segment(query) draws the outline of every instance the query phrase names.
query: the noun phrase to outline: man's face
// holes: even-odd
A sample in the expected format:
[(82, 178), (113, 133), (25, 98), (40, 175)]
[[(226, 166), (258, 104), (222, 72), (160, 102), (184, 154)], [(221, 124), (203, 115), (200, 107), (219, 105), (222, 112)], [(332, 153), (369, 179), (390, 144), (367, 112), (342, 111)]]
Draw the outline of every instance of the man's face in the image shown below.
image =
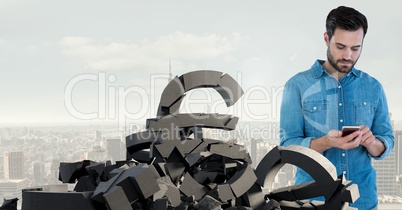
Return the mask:
[(328, 48), (327, 51), (327, 59), (332, 66), (340, 73), (349, 73), (357, 61), (361, 53), (364, 35), (363, 37), (363, 29), (361, 28), (356, 31), (349, 31), (337, 28), (335, 31), (330, 41), (325, 33)]

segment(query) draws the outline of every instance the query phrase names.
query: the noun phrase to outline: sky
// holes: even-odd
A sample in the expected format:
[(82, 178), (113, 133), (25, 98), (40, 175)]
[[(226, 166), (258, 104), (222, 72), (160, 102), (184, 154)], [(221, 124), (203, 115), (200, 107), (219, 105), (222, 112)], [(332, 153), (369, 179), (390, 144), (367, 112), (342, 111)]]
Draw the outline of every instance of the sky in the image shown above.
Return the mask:
[(365, 40), (362, 54), (356, 66), (379, 80), (385, 89), (393, 120), (402, 120), (402, 102), (401, 98), (402, 82), (401, 36), (402, 32), (402, 1), (387, 0), (379, 1), (352, 0), (346, 1), (290, 0), (243, 1), (237, 0), (205, 1), (121, 1), (91, 0), (84, 1), (70, 0), (0, 0), (0, 125), (20, 123), (89, 123), (108, 122), (124, 125), (131, 120), (141, 121), (154, 117), (163, 90), (167, 84), (170, 69), (174, 76), (197, 70), (215, 70), (231, 75), (242, 87), (245, 93), (240, 101), (232, 107), (225, 107), (219, 95), (212, 90), (192, 90), (186, 97), (183, 112), (207, 112), (230, 113), (246, 120), (279, 120), (279, 106), (284, 83), (296, 73), (308, 69), (316, 59), (326, 59), (326, 48), (323, 37), (325, 29), (325, 18), (330, 10), (341, 5), (351, 6), (365, 14), (369, 22), (369, 28)]

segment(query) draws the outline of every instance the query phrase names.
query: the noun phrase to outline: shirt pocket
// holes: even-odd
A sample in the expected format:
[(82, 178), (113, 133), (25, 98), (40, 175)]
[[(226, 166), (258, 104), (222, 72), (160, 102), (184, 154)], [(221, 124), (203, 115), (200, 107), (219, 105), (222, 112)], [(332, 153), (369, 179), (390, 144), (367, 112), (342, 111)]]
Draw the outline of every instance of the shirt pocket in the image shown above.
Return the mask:
[(359, 125), (361, 124), (365, 126), (371, 127), (374, 117), (376, 106), (377, 106), (375, 102), (365, 101), (363, 102), (354, 102), (354, 117), (355, 125)]
[(304, 117), (306, 122), (310, 125), (313, 126), (317, 123), (322, 125), (326, 123), (326, 118), (327, 112), (326, 114), (328, 104), (326, 100), (317, 100), (315, 101), (309, 101), (303, 102)]

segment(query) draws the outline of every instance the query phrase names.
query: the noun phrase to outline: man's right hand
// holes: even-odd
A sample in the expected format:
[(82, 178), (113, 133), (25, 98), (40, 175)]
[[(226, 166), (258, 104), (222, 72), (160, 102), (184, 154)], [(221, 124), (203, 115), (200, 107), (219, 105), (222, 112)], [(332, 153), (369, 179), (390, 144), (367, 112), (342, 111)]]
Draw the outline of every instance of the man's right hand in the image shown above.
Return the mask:
[(332, 130), (328, 132), (328, 134), (322, 137), (314, 139), (311, 141), (310, 148), (316, 151), (321, 153), (328, 149), (333, 147), (342, 149), (346, 150), (357, 147), (359, 146), (362, 138), (362, 134), (361, 131), (356, 131), (348, 135), (343, 137), (341, 136), (342, 132), (337, 130)]

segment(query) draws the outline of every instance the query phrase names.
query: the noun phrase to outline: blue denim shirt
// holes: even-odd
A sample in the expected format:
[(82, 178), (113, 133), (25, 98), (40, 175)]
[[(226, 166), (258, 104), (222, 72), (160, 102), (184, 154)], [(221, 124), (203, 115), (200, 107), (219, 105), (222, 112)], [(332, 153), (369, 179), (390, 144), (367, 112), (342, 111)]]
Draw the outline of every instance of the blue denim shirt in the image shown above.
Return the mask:
[[(371, 158), (380, 159), (388, 156), (394, 145), (394, 140), (385, 93), (380, 83), (368, 74), (354, 68), (339, 81), (328, 73), (321, 65), (325, 62), (318, 59), (309, 70), (299, 73), (293, 77), (285, 84), (280, 113), (280, 146), (297, 145), (309, 147), (312, 139), (324, 136), (331, 130), (341, 130), (343, 125), (363, 125), (368, 126), (376, 138), (382, 141), (386, 148), (384, 153), (379, 157), (372, 157), (363, 146), (347, 150), (336, 148), (331, 148), (321, 153), (335, 165), (338, 175), (344, 173), (345, 177), (358, 185), (360, 196), (358, 200), (351, 205), (363, 209), (371, 209), (377, 205), (376, 173), (371, 163)], [(311, 177), (299, 168), (296, 174), (296, 184), (311, 181)]]

